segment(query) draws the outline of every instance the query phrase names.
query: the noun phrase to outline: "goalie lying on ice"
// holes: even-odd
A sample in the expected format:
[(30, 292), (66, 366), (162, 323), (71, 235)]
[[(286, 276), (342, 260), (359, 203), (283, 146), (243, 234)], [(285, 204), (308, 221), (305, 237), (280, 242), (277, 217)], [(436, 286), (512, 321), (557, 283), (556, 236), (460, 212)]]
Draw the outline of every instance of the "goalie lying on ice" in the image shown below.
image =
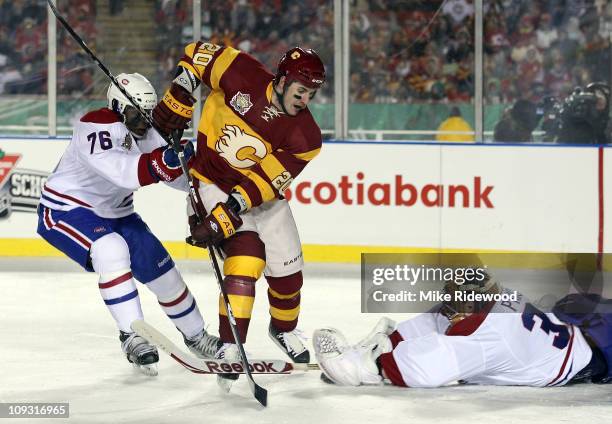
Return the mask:
[[(439, 304), (429, 312), (397, 325), (388, 318), (382, 318), (375, 328), (361, 342), (350, 346), (341, 332), (333, 328), (323, 328), (314, 331), (313, 342), (316, 356), (323, 372), (333, 383), (351, 386), (381, 384), (386, 381), (394, 385), (408, 387), (439, 387), (456, 381), (489, 385), (560, 386), (570, 383), (588, 381), (603, 383), (612, 381), (612, 302), (595, 295), (572, 294), (557, 302), (552, 313), (543, 313), (520, 294), (516, 302), (451, 302)], [(459, 286), (450, 282), (445, 288), (446, 293), (460, 290), (481, 293), (499, 293), (505, 291), (494, 280), (489, 279), (481, 283)]]

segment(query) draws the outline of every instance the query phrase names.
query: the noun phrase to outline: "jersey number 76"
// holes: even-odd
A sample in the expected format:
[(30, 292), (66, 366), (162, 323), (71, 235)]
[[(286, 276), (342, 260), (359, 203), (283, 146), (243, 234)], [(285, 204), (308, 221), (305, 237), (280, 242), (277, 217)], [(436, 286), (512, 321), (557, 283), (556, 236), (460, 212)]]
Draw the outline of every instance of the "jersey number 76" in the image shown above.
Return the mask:
[(90, 154), (93, 154), (97, 137), (100, 142), (100, 146), (102, 150), (107, 150), (113, 148), (112, 141), (109, 131), (101, 131), (97, 133), (95, 132), (90, 133), (87, 138), (91, 143), (91, 147)]

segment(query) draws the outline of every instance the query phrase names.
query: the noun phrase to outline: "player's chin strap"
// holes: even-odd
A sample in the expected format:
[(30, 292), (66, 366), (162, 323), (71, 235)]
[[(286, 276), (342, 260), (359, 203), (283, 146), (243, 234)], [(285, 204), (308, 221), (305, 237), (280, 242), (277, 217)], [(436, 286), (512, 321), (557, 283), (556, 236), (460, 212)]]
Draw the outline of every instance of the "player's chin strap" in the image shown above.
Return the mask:
[[(173, 131), (172, 138), (163, 133), (155, 124), (151, 116), (145, 112), (129, 93), (118, 83), (115, 77), (108, 69), (89, 48), (82, 39), (72, 28), (61, 15), (51, 0), (46, 0), (55, 16), (72, 37), (98, 66), (111, 81), (135, 108), (146, 122), (159, 133), (159, 134), (173, 149), (177, 154), (183, 173), (186, 177), (189, 187), (189, 197), (199, 222), (203, 221), (204, 217), (201, 211), (205, 209), (198, 207), (198, 199), (192, 179), (185, 159), (184, 150), (180, 142), (182, 134), (182, 130)], [(215, 273), (220, 292), (224, 301), (232, 333), (240, 355), (251, 390), (254, 396), (263, 406), (267, 406), (267, 391), (256, 383), (252, 376), (247, 358), (236, 327), (236, 322), (231, 307), (228, 296), (223, 286), (223, 281), (217, 259), (214, 250), (214, 246), (208, 245), (209, 256)]]
[(276, 86), (273, 82), (273, 92), (275, 93), (277, 101), (281, 106), (281, 108), (284, 114), (288, 116), (291, 116), (286, 109), (284, 105), (284, 96), (287, 90), (288, 85), (287, 84), (286, 79), (285, 82), (282, 93), (278, 93), (276, 89)]

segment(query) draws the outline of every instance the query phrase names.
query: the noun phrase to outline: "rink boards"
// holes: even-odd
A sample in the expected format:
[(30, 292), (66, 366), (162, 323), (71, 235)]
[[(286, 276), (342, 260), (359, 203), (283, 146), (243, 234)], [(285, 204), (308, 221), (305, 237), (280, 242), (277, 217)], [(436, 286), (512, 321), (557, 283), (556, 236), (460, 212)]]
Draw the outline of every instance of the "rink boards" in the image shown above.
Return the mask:
[[(287, 195), (299, 228), (307, 260), (329, 262), (358, 262), (360, 252), (378, 251), (383, 252), (455, 250), (530, 252), (612, 252), (612, 241), (605, 223), (612, 223), (612, 184), (610, 151), (606, 148), (570, 146), (472, 145), (467, 144), (326, 142), (321, 152), (294, 181)], [(41, 187), (63, 153), (69, 140), (40, 138), (0, 138), (0, 150), (5, 154), (0, 160), (0, 256), (54, 256), (60, 254), (46, 245), (36, 234), (37, 218), (35, 208)], [(176, 258), (200, 258), (204, 252), (189, 248), (182, 242), (187, 233), (184, 193), (159, 185), (143, 188), (135, 194), (135, 208)]]

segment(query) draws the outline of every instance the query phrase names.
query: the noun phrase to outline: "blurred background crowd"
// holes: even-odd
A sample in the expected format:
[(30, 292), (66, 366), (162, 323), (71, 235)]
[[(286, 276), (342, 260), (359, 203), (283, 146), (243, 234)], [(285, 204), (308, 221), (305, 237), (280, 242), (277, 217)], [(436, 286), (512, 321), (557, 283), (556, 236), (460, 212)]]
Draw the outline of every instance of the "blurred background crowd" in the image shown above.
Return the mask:
[[(472, 0), (352, 0), (350, 20), (350, 102), (357, 104), (469, 104), (474, 98), (474, 5)], [(484, 102), (488, 105), (511, 105), (520, 99), (537, 103), (548, 96), (564, 100), (576, 87), (610, 79), (610, 34), (612, 30), (612, 3), (608, 0), (484, 0)], [(317, 96), (317, 103), (332, 103), (333, 97), (334, 14), (332, 0), (202, 0), (202, 38), (220, 44), (230, 45), (252, 54), (274, 71), (279, 57), (290, 47), (298, 45), (315, 48), (328, 66), (329, 81)], [(172, 77), (183, 47), (193, 40), (192, 0), (60, 0), (58, 5), (75, 28), (94, 48), (107, 44), (96, 17), (99, 10), (118, 18), (135, 4), (142, 3), (143, 19), (151, 22), (153, 29), (124, 39), (123, 43), (150, 49), (155, 63), (148, 75), (160, 92)], [(41, 0), (0, 0), (0, 94), (44, 94), (46, 90), (46, 2)], [(58, 29), (58, 93), (88, 95), (95, 91), (95, 69), (64, 30)]]

